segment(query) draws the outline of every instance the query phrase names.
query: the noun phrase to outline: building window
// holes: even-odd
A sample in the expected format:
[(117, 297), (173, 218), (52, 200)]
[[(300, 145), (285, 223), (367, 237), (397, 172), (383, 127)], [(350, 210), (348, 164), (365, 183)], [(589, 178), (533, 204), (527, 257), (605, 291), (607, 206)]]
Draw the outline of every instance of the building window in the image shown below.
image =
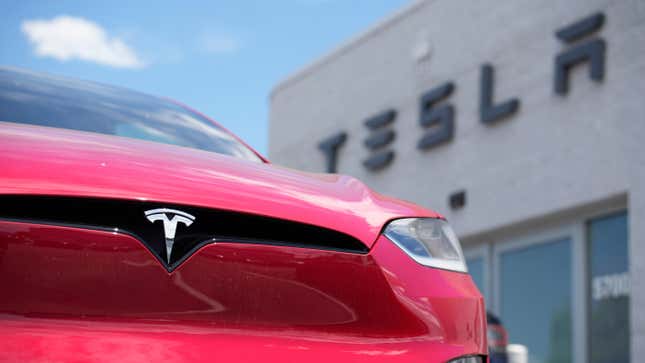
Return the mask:
[(475, 284), (484, 297), (486, 301), (486, 293), (484, 263), (484, 257), (474, 257), (472, 258), (467, 258), (466, 263), (470, 274)]
[(589, 284), (589, 351), (591, 363), (626, 363), (630, 361), (629, 307), (630, 301), (630, 281), (628, 259), (628, 244), (627, 213), (621, 213), (601, 218), (593, 219), (588, 222)]
[(572, 256), (571, 241), (568, 237), (507, 250), (500, 255), (500, 305), (501, 316), (509, 335), (509, 343), (523, 345), (528, 353), (528, 363), (571, 363), (572, 351), (571, 347), (572, 335), (571, 294), (572, 289), (571, 266)]
[(522, 235), (515, 235), (511, 238), (478, 245), (465, 249), (467, 264), (474, 282), (486, 297), (486, 308), (500, 318), (508, 333), (509, 353), (521, 361), (531, 363), (630, 363), (630, 294), (628, 210), (581, 218), (556, 227), (529, 231)]

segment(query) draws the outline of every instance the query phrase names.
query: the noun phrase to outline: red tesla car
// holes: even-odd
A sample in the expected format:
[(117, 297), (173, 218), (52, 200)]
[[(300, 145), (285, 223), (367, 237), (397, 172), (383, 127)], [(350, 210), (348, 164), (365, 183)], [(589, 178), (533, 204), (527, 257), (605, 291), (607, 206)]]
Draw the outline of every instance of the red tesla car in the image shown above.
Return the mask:
[(174, 102), (120, 88), (0, 67), (0, 331), (0, 361), (23, 362), (382, 362), (438, 362), (471, 363), (487, 361), (486, 316), (482, 297), (468, 275), (459, 243), (445, 219), (433, 211), (377, 194), (357, 180), (347, 176), (306, 173), (274, 166), (211, 119)]

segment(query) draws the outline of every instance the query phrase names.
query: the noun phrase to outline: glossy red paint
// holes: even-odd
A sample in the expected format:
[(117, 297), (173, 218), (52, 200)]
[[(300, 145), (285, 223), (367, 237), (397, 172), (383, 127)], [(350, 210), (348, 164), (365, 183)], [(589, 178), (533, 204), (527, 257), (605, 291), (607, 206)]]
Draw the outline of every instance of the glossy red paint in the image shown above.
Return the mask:
[(186, 362), (214, 361), (237, 362), (350, 362), (363, 361), (386, 362), (443, 362), (464, 354), (486, 354), (485, 313), (482, 298), (468, 275), (428, 268), (415, 263), (400, 249), (383, 237), (379, 237), (369, 254), (365, 255), (287, 247), (230, 243), (215, 243), (203, 247), (172, 273), (168, 273), (138, 240), (123, 234), (66, 227), (0, 221), (0, 284), (6, 293), (0, 301), (0, 361), (59, 361), (72, 362), (143, 361)]
[(389, 220), (406, 217), (442, 218), (439, 214), (411, 204), (377, 194), (355, 179), (347, 176), (312, 174), (187, 148), (99, 134), (0, 122), (0, 198), (4, 195), (42, 195), (141, 200), (242, 212), (322, 226), (354, 236), (368, 246), (368, 254), (222, 241), (203, 246), (170, 273), (142, 242), (131, 235), (101, 230), (0, 219), (0, 362), (214, 362), (444, 362), (465, 355), (486, 355), (486, 316), (482, 298), (469, 275), (429, 268), (416, 262), (380, 233)]
[(435, 213), (411, 204), (377, 194), (356, 179), (346, 176), (306, 173), (262, 163), (255, 163), (213, 153), (175, 146), (100, 134), (0, 122), (0, 194), (85, 196), (145, 200), (218, 208), (263, 215), (327, 227), (352, 235), (371, 247), (386, 222), (391, 219), (408, 216), (440, 217)]

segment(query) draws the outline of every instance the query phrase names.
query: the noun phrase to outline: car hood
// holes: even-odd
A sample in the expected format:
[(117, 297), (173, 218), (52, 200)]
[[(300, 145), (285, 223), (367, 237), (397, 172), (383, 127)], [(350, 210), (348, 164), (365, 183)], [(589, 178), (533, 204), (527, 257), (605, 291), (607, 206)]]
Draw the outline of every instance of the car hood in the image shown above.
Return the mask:
[(0, 194), (59, 195), (154, 201), (229, 210), (273, 217), (330, 228), (351, 235), (371, 247), (386, 222), (395, 218), (415, 216), (440, 217), (437, 213), (421, 208), (413, 204), (386, 197), (372, 191), (355, 178), (339, 175), (306, 173), (268, 164), (251, 162), (219, 154), (175, 146), (120, 137), (77, 131), (0, 122)]

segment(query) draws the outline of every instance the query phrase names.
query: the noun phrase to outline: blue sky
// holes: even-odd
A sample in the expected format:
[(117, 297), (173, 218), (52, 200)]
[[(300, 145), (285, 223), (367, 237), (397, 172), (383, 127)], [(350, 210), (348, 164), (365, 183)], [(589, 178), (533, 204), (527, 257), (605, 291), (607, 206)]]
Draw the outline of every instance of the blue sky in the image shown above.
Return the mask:
[(44, 1), (38, 2), (22, 0), (4, 4), (0, 32), (0, 64), (119, 85), (152, 94), (174, 98), (214, 118), (243, 138), (262, 153), (267, 154), (268, 96), (272, 87), (287, 75), (329, 51), (341, 42), (362, 31), (408, 2), (404, 0), (328, 0), (222, 1), (186, 2), (176, 1)]

